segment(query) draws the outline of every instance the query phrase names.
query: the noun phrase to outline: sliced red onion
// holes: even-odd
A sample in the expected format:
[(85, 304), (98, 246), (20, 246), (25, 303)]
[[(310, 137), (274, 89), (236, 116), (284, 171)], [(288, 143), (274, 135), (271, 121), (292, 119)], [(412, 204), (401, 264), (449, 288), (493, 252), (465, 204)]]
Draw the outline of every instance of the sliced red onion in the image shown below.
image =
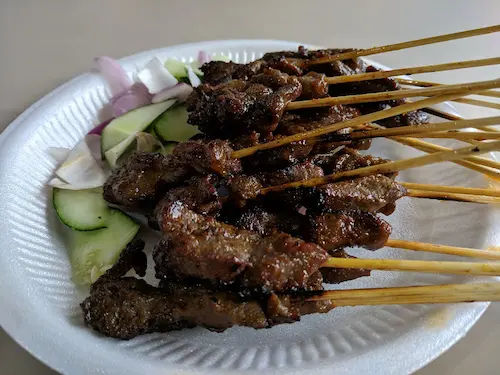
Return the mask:
[(94, 158), (96, 161), (100, 162), (102, 159), (101, 140), (101, 136), (96, 134), (87, 134), (85, 137), (85, 142), (86, 142), (91, 154)]
[(198, 61), (200, 65), (202, 65), (206, 63), (210, 62), (210, 58), (207, 52), (203, 50), (200, 50), (198, 54)]
[(134, 109), (147, 105), (151, 103), (152, 96), (145, 85), (141, 83), (136, 83), (127, 90), (116, 96), (111, 99), (111, 105), (113, 116), (117, 117), (122, 115)]
[(196, 87), (200, 85), (201, 83), (201, 81), (199, 77), (194, 73), (193, 69), (190, 65), (186, 65), (186, 67), (188, 75), (189, 80), (192, 87)]
[(90, 131), (89, 131), (88, 135), (94, 134), (97, 135), (101, 135), (103, 130), (113, 119), (114, 118), (111, 118), (101, 123), (95, 127)]
[(193, 90), (191, 86), (185, 83), (179, 83), (172, 87), (165, 89), (153, 96), (152, 103), (158, 103), (173, 98), (177, 98), (179, 102), (184, 102)]
[(125, 71), (117, 61), (110, 57), (106, 56), (101, 56), (94, 59), (100, 72), (104, 77), (108, 84), (111, 90), (113, 96), (117, 95), (124, 91), (129, 89), (132, 85), (132, 82)]

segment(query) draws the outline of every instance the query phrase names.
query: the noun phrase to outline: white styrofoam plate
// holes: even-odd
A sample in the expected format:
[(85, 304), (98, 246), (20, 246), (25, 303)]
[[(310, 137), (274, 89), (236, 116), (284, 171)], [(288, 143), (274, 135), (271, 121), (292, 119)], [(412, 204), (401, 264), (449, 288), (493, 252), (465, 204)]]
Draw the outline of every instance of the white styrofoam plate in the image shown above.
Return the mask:
[[(163, 334), (150, 334), (128, 341), (121, 341), (103, 337), (84, 327), (78, 305), (88, 291), (76, 289), (70, 279), (70, 268), (58, 221), (53, 210), (47, 184), (56, 166), (47, 151), (49, 147), (73, 147), (99, 120), (99, 113), (111, 96), (104, 82), (98, 74), (89, 73), (80, 76), (63, 85), (33, 105), (9, 126), (0, 139), (0, 324), (20, 344), (45, 363), (62, 373), (81, 374), (97, 373), (102, 374), (303, 374), (311, 370), (318, 374), (400, 374), (413, 372), (439, 355), (464, 335), (486, 309), (487, 303), (339, 308), (328, 314), (306, 316), (299, 323), (278, 326), (265, 330), (235, 327), (220, 334), (200, 328), (190, 329)], [(392, 237), (469, 247), (482, 248), (498, 243), (500, 215), (489, 206), (408, 198), (399, 201), (397, 212), (388, 218), (394, 229)], [(297, 43), (265, 40), (233, 40), (187, 44), (144, 52), (121, 60), (128, 73), (136, 72), (151, 56), (174, 57), (189, 61), (195, 59), (199, 50), (229, 55), (234, 61), (247, 62), (269, 51), (296, 48)], [(482, 175), (449, 163), (404, 171), (399, 180), (465, 186), (485, 186)], [(472, 280), (464, 277), (413, 273), (373, 272), (373, 276), (342, 284), (341, 288), (451, 283)], [(454, 259), (451, 257), (384, 248), (375, 253), (353, 248), (351, 253), (368, 257), (386, 257), (416, 259)], [(419, 152), (385, 140), (375, 141), (369, 153), (394, 159), (416, 156)]]

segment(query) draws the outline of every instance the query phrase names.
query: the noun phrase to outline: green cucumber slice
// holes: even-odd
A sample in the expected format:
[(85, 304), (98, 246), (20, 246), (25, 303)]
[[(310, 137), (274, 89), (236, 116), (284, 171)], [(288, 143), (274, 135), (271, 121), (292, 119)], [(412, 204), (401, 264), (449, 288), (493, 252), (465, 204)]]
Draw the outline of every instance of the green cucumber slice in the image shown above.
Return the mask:
[(183, 62), (173, 59), (167, 59), (164, 64), (165, 68), (177, 79), (180, 80), (178, 79), (184, 78), (188, 76), (186, 68), (186, 66)]
[(126, 215), (119, 211), (114, 209), (110, 209), (107, 222), (107, 228), (90, 231), (72, 231), (70, 261), (72, 266), (73, 280), (80, 285), (93, 283), (117, 261), (121, 252), (126, 246), (135, 236), (139, 229), (139, 225)]
[(116, 145), (104, 153), (105, 158), (108, 162), (111, 168), (116, 168), (118, 159), (124, 154), (136, 139), (136, 133), (133, 133)]
[(70, 190), (55, 188), (53, 190), (53, 204), (59, 218), (64, 224), (76, 230), (83, 231), (96, 230), (94, 229), (105, 228), (109, 213), (109, 209), (102, 195), (102, 189)]
[(103, 154), (123, 141), (132, 134), (134, 134), (139, 131), (143, 131), (162, 113), (172, 106), (175, 102), (175, 100), (169, 100), (164, 102), (153, 104), (133, 110), (111, 121), (103, 130), (101, 140), (101, 146)]
[(165, 112), (155, 120), (153, 126), (158, 137), (165, 142), (184, 142), (200, 132), (196, 126), (187, 123), (188, 114), (185, 105), (178, 105)]

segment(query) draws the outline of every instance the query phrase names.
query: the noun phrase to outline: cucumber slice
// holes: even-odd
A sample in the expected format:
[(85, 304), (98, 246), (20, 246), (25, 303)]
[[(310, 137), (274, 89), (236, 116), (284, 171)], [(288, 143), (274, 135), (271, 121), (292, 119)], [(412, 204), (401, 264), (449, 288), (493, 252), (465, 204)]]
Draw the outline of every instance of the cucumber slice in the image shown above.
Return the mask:
[(156, 118), (174, 104), (176, 100), (169, 100), (167, 101), (150, 105), (133, 110), (111, 121), (103, 130), (101, 140), (101, 146), (103, 154), (124, 140), (131, 135), (139, 131), (144, 131), (153, 121)]
[(173, 59), (167, 59), (164, 64), (165, 68), (177, 79), (180, 80), (178, 79), (184, 78), (188, 76), (185, 64), (183, 62)]
[(53, 190), (53, 203), (59, 219), (66, 225), (76, 230), (83, 231), (96, 230), (94, 229), (105, 228), (109, 213), (109, 209), (102, 195), (102, 189), (70, 190), (55, 188)]
[(133, 133), (116, 145), (104, 153), (105, 158), (108, 162), (111, 168), (116, 168), (118, 159), (123, 155), (136, 139), (136, 133)]
[(135, 236), (139, 229), (139, 225), (126, 215), (119, 211), (111, 208), (107, 220), (107, 228), (91, 231), (72, 231), (72, 235), (70, 261), (72, 266), (73, 280), (78, 284), (90, 284), (94, 282), (116, 262), (121, 252), (126, 246)]
[(156, 120), (154, 122), (153, 126), (159, 138), (165, 142), (184, 142), (200, 132), (196, 126), (187, 123), (188, 114), (185, 106), (180, 105), (172, 108), (165, 112)]

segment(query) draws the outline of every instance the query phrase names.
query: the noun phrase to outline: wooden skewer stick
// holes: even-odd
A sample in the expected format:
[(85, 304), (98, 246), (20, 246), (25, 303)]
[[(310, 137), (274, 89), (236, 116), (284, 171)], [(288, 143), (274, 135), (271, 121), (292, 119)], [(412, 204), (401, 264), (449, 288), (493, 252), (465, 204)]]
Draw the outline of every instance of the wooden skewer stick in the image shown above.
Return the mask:
[(500, 79), (495, 80), (470, 83), (465, 83), (449, 85), (443, 85), (425, 88), (388, 91), (364, 94), (321, 98), (315, 99), (296, 101), (289, 103), (286, 108), (288, 110), (295, 110), (308, 108), (327, 107), (342, 104), (351, 104), (366, 103), (399, 99), (413, 97), (443, 95), (463, 91), (462, 97), (470, 94), (477, 89), (481, 90), (481, 86), (488, 86), (493, 83), (493, 86), (497, 86)]
[(403, 186), (408, 189), (414, 189), (424, 191), (436, 191), (448, 193), (453, 193), (475, 195), (485, 196), (500, 197), (500, 190), (491, 189), (487, 188), (475, 188), (465, 187), (449, 186), (430, 184), (426, 184), (406, 182), (398, 182)]
[[(481, 100), (466, 98), (459, 98), (451, 101), (483, 107), (496, 109), (500, 109), (500, 103), (498, 103)], [(399, 83), (405, 85), (415, 86), (422, 87), (437, 87), (441, 85), (441, 84), (423, 81), (417, 81), (404, 79), (400, 79), (396, 78), (395, 80)], [(492, 90), (486, 90), (488, 91), (479, 92), (474, 95), (480, 95), (494, 97), (500, 97), (500, 93)], [(336, 76), (332, 78), (337, 78)]]
[(500, 139), (500, 132), (461, 132), (453, 131), (451, 132), (440, 132), (420, 133), (412, 135), (410, 137), (421, 138), (435, 138), (439, 139), (441, 138), (461, 140), (479, 140), (479, 141), (483, 140)]
[[(441, 84), (439, 83), (425, 81), (409, 79), (399, 78), (395, 78), (396, 81), (401, 84), (406, 85), (424, 87), (438, 86)], [(486, 91), (477, 92), (475, 95), (500, 98), (500, 93), (499, 91), (491, 90), (484, 90)]]
[(334, 61), (341, 60), (351, 59), (362, 56), (365, 56), (393, 51), (436, 43), (453, 40), (461, 39), (500, 31), (500, 24), (492, 26), (465, 31), (425, 38), (399, 43), (375, 47), (361, 50), (357, 50), (319, 58), (307, 62), (307, 65), (313, 65), (322, 64)]
[(500, 251), (476, 249), (470, 248), (458, 247), (419, 242), (393, 239), (389, 239), (385, 244), (385, 246), (394, 248), (410, 250), (443, 254), (486, 259), (495, 260), (500, 260)]
[[(467, 68), (484, 66), (500, 64), (500, 57), (493, 58), (489, 58), (476, 60), (472, 60), (448, 63), (421, 66), (388, 70), (340, 76), (326, 78), (326, 82), (329, 84), (334, 84), (350, 82), (355, 82), (386, 78), (396, 76), (431, 72), (435, 72)], [(432, 87), (433, 85), (427, 86)]]
[[(433, 108), (424, 108), (422, 110), (430, 114), (446, 119), (453, 121), (461, 120), (465, 119), (463, 117), (456, 115), (440, 110)], [(478, 126), (477, 129), (485, 131), (500, 131), (500, 130), (493, 128), (485, 126)]]
[(351, 258), (343, 258), (329, 257), (322, 265), (322, 267), (333, 268), (363, 269), (378, 270), (403, 271), (431, 273), (460, 274), (473, 275), (500, 276), (500, 263), (496, 262), (486, 263), (448, 261), (427, 261), (417, 260), (395, 259), (373, 259)]
[(406, 196), (410, 197), (421, 198), (456, 201), (463, 202), (475, 203), (488, 204), (500, 204), (500, 198), (496, 197), (481, 196), (475, 195), (462, 194), (445, 192), (408, 189)]
[[(500, 163), (490, 159), (475, 156), (471, 156), (464, 159), (456, 161), (456, 163), (462, 165), (466, 164), (466, 166), (476, 170), (478, 170), (475, 166), (483, 167), (481, 170), (481, 172), (489, 175), (495, 178), (499, 178), (500, 174), (496, 170), (500, 169)], [(453, 149), (420, 140), (415, 138), (403, 137), (390, 137), (393, 139), (401, 143), (421, 150), (425, 152), (432, 153), (436, 152), (449, 151)], [(483, 169), (488, 166), (491, 169)]]
[(467, 98), (460, 98), (452, 100), (455, 102), (472, 105), (481, 107), (497, 109), (500, 109), (500, 103), (497, 103), (480, 100)]
[[(496, 169), (500, 169), (500, 163), (490, 159), (474, 156), (461, 160), (451, 161), (454, 163), (473, 170), (477, 171), (494, 179), (500, 181), (500, 172)], [(429, 153), (441, 151), (448, 151), (452, 149), (414, 138), (396, 136), (388, 138), (397, 142), (414, 148)], [(385, 129), (384, 127), (377, 124), (372, 123), (364, 127), (379, 129)]]
[(461, 120), (438, 123), (433, 123), (398, 127), (394, 128), (384, 128), (376, 130), (356, 131), (349, 134), (349, 138), (354, 140), (359, 139), (381, 137), (401, 136), (401, 135), (413, 137), (420, 133), (425, 134), (440, 131), (444, 131), (461, 129), (483, 125), (487, 125), (500, 124), (500, 116), (493, 116), (495, 117), (490, 117), (471, 120)]
[[(464, 91), (460, 91), (452, 94), (441, 95), (404, 104), (387, 109), (360, 116), (353, 119), (333, 124), (309, 131), (288, 136), (269, 142), (246, 148), (233, 152), (231, 158), (242, 158), (253, 154), (259, 151), (279, 147), (289, 143), (317, 137), (326, 134), (348, 127), (355, 127), (367, 123), (398, 115), (404, 113), (427, 107), (465, 95)], [(500, 86), (500, 80), (493, 80), (486, 84), (482, 82), (470, 85), (469, 88), (474, 87), (471, 92), (480, 91), (486, 88), (491, 88)]]
[(357, 176), (358, 177), (375, 174), (383, 174), (396, 172), (406, 169), (413, 168), (445, 161), (449, 161), (458, 160), (474, 154), (480, 154), (496, 150), (500, 150), (500, 140), (488, 143), (484, 143), (480, 145), (461, 148), (448, 151), (442, 151), (418, 157), (389, 162), (381, 164), (345, 171), (310, 179), (292, 182), (280, 185), (266, 187), (259, 192), (264, 195), (269, 192), (280, 191), (291, 188), (308, 187), (312, 187), (329, 183), (344, 178)]
[(309, 298), (308, 301), (332, 300), (333, 304), (337, 306), (347, 306), (368, 305), (401, 304), (442, 303), (472, 302), (483, 301), (500, 301), (500, 283), (472, 283), (470, 284), (455, 284), (424, 286), (394, 287), (386, 288), (357, 289), (345, 290), (329, 290)]

